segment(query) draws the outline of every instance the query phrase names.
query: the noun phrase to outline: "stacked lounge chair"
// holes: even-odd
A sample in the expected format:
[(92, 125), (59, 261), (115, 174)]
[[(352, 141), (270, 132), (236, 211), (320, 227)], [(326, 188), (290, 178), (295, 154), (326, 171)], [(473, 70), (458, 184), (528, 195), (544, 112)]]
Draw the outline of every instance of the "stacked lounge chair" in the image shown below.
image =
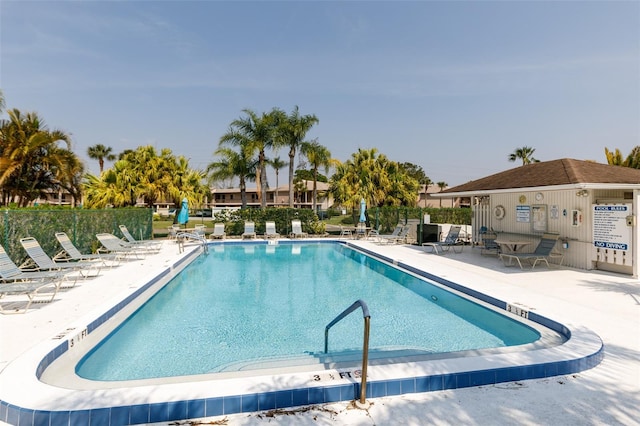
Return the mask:
[(91, 276), (95, 276), (99, 275), (102, 265), (96, 262), (87, 261), (67, 262), (56, 262), (50, 257), (46, 253), (35, 238), (29, 237), (19, 239), (29, 258), (21, 267), (28, 268), (38, 271), (71, 271), (76, 272), (84, 278)]
[(33, 302), (49, 302), (53, 301), (65, 278), (66, 274), (59, 272), (26, 272), (19, 269), (17, 265), (13, 262), (4, 249), (4, 247), (0, 246), (0, 299), (7, 295), (23, 295), (27, 297), (27, 304), (21, 309), (5, 310), (0, 303), (0, 313), (26, 313)]

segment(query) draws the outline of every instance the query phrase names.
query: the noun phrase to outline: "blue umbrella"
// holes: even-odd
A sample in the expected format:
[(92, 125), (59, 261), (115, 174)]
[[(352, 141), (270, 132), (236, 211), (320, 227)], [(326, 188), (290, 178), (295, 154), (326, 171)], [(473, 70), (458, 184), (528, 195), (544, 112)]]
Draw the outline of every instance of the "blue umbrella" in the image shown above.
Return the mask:
[(180, 210), (178, 214), (177, 221), (180, 224), (186, 224), (188, 221), (189, 217), (189, 213), (188, 200), (185, 198), (183, 198)]
[(364, 199), (365, 198), (362, 198), (360, 204), (360, 215), (359, 222), (363, 223), (366, 222), (366, 217), (365, 213), (366, 209), (366, 203)]

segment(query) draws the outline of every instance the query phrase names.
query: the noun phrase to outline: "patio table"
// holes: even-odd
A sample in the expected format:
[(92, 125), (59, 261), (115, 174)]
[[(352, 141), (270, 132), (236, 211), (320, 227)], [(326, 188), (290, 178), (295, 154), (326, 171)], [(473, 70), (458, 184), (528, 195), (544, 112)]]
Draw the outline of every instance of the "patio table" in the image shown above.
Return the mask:
[(519, 249), (526, 246), (531, 244), (531, 242), (530, 241), (518, 240), (502, 240), (498, 239), (494, 241), (502, 247), (500, 248), (504, 248), (508, 249), (508, 252), (514, 252), (512, 253), (518, 252)]

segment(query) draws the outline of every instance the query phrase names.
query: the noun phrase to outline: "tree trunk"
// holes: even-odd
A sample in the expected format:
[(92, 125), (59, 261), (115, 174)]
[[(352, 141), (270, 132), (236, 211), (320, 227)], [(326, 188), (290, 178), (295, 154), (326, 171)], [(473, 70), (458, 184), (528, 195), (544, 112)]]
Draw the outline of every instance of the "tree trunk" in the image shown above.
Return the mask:
[(289, 164), (289, 201), (288, 199), (289, 204), (289, 208), (294, 208), (294, 187), (293, 183), (294, 175), (294, 166), (295, 152), (295, 148), (291, 147), (289, 154), (290, 161)]

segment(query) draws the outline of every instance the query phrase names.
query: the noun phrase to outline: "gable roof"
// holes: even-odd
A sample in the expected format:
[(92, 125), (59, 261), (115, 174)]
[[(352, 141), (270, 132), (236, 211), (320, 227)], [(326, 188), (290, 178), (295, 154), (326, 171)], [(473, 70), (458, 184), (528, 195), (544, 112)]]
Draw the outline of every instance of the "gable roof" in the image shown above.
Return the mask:
[[(575, 187), (596, 186), (614, 188), (620, 188), (627, 187), (640, 189), (640, 169), (611, 165), (572, 159), (561, 159), (549, 161), (533, 163), (508, 170), (444, 190), (440, 194), (476, 193), (497, 191), (520, 188), (561, 187)], [(561, 188), (546, 188), (550, 189), (563, 189)]]

